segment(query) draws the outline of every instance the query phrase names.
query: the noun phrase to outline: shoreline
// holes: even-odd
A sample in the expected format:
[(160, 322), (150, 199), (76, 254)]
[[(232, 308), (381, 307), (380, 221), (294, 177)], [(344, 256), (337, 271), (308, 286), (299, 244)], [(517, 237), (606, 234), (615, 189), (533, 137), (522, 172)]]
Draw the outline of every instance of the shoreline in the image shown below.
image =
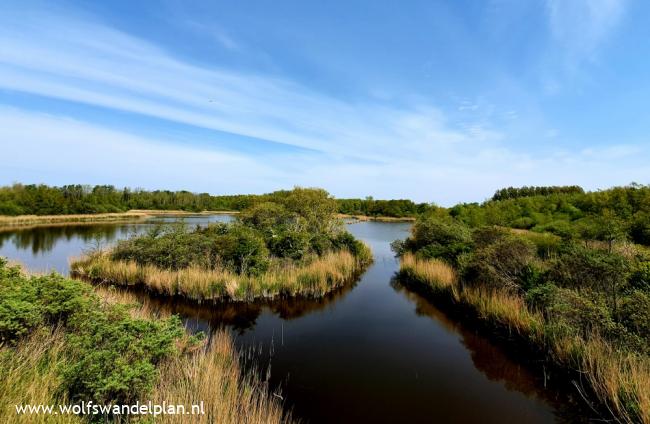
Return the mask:
[(207, 215), (224, 215), (237, 214), (237, 211), (206, 211), (194, 212), (175, 210), (132, 210), (127, 212), (92, 214), (35, 215), (20, 215), (14, 216), (0, 215), (0, 231), (4, 231), (29, 227), (56, 225), (63, 225), (85, 223), (91, 224), (95, 223), (133, 221), (139, 221), (158, 216), (184, 216)]
[(415, 222), (416, 218), (414, 217), (400, 217), (378, 216), (372, 216), (352, 214), (343, 214), (339, 213), (336, 217), (343, 219), (350, 219), (354, 222), (366, 222), (370, 221), (375, 222)]
[(347, 250), (331, 252), (315, 259), (310, 263), (297, 266), (280, 267), (269, 270), (258, 276), (239, 275), (225, 270), (211, 270), (195, 267), (173, 270), (162, 269), (152, 265), (140, 265), (132, 261), (110, 260), (107, 251), (70, 260), (70, 276), (94, 284), (107, 284), (129, 288), (136, 287), (157, 295), (170, 298), (182, 298), (188, 301), (198, 303), (245, 303), (295, 298), (307, 298), (318, 299), (338, 289), (354, 282), (366, 271), (373, 261), (370, 249), (364, 245), (365, 252), (370, 255), (368, 259), (356, 256)]
[[(435, 276), (422, 273), (418, 263), (402, 258), (397, 276), (398, 281), (405, 287), (421, 295), (453, 319), (468, 326), (495, 343), (502, 345), (507, 352), (529, 364), (542, 364), (543, 380), (554, 380), (552, 385), (562, 390), (575, 385), (578, 394), (569, 392), (571, 402), (587, 413), (591, 411), (600, 415), (599, 419), (606, 417), (623, 422), (646, 422), (647, 412), (637, 402), (642, 400), (627, 396), (644, 395), (638, 391), (643, 383), (631, 383), (623, 376), (614, 374), (637, 367), (638, 373), (643, 373), (644, 366), (628, 355), (614, 350), (605, 342), (598, 338), (592, 340), (555, 338), (546, 332), (546, 322), (542, 317), (524, 307), (520, 309), (521, 304), (511, 302), (511, 297), (490, 296), (488, 292), (469, 288), (455, 281), (443, 281)], [(606, 389), (613, 379), (619, 384), (621, 392), (612, 393)], [(604, 363), (606, 357), (611, 363)]]

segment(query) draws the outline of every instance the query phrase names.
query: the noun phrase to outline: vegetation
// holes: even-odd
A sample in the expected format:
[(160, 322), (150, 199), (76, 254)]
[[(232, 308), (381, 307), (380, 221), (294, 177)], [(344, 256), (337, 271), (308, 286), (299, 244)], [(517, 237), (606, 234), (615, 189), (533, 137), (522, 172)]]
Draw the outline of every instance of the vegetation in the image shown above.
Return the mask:
[(493, 196), (492, 199), (494, 201), (541, 195), (558, 194), (582, 194), (585, 192), (581, 187), (573, 185), (575, 186), (526, 186), (519, 188), (510, 187), (498, 190)]
[[(111, 185), (88, 186), (84, 185), (68, 185), (60, 187), (52, 187), (44, 185), (29, 185), (16, 184), (0, 188), (0, 216), (93, 214), (116, 213), (134, 210), (171, 211), (240, 211), (261, 203), (280, 201), (292, 192), (283, 190), (261, 195), (211, 195), (207, 193), (192, 193), (188, 191), (172, 191), (164, 190), (148, 191), (140, 189), (118, 188)], [(337, 211), (343, 214), (376, 217), (412, 217), (436, 207), (425, 203), (417, 204), (409, 200), (376, 200), (371, 197), (363, 199), (340, 199), (336, 201)]]
[[(516, 231), (489, 225), (471, 228), (460, 220), (437, 212), (419, 217), (408, 240), (394, 243), (393, 247), (401, 257), (401, 274), (405, 280), (427, 288), (433, 295), (443, 299), (501, 334), (515, 335), (533, 350), (544, 353), (550, 361), (569, 370), (577, 370), (588, 384), (589, 393), (623, 422), (650, 422), (650, 283), (650, 256), (647, 249), (628, 243), (585, 244), (583, 240), (525, 231)], [(628, 194), (643, 189), (631, 188)], [(551, 203), (556, 195), (548, 195)]]
[(582, 240), (596, 240), (606, 243), (610, 248), (615, 241), (630, 240), (637, 244), (650, 245), (650, 186), (632, 184), (625, 187), (616, 187), (608, 190), (584, 193), (576, 188), (548, 188), (550, 194), (544, 195), (534, 194), (544, 188), (534, 188), (530, 194), (517, 195), (527, 189), (504, 189), (508, 193), (514, 190), (515, 195), (503, 194), (503, 190), (498, 191), (493, 200), (480, 204), (474, 203), (457, 205), (448, 210), (451, 216), (471, 227), (494, 225), (523, 229), (529, 229), (536, 232), (549, 232), (565, 239)]
[[(17, 414), (12, 405), (37, 404), (51, 405), (93, 401), (97, 404), (130, 404), (151, 399), (155, 402), (165, 400), (189, 406), (203, 400), (206, 413), (196, 422), (281, 422), (285, 420), (280, 406), (259, 383), (246, 376), (241, 377), (238, 361), (228, 335), (224, 333), (217, 334), (207, 346), (199, 337), (186, 334), (177, 316), (152, 318), (147, 311), (122, 304), (106, 301), (108, 297), (95, 294), (87, 283), (64, 278), (56, 274), (28, 277), (17, 267), (8, 267), (5, 260), (0, 260), (0, 382), (0, 403), (8, 407), (0, 410), (0, 422), (48, 422), (69, 423), (91, 420), (93, 416)], [(171, 416), (161, 416), (160, 422), (175, 422)], [(107, 416), (100, 419), (118, 420), (118, 416)]]
[(141, 285), (160, 294), (181, 296), (198, 301), (226, 299), (237, 300), (250, 300), (260, 297), (268, 298), (295, 295), (320, 296), (350, 281), (372, 260), (369, 249), (344, 229), (340, 221), (335, 218), (336, 202), (323, 190), (297, 188), (276, 202), (259, 203), (244, 211), (234, 224), (213, 224), (203, 228), (190, 229), (183, 225), (155, 228), (147, 234), (119, 242), (110, 252), (94, 252), (72, 264), (73, 273), (93, 281), (127, 285)]
[(394, 217), (398, 218), (413, 217), (425, 212), (435, 207), (434, 205), (423, 203), (414, 203), (413, 201), (404, 199), (390, 200), (376, 200), (371, 197), (367, 197), (364, 199), (338, 199), (340, 213), (350, 215), (357, 215), (373, 217)]
[(61, 215), (31, 215), (9, 216), (0, 216), (0, 229), (19, 227), (25, 228), (26, 227), (40, 225), (49, 225), (90, 222), (95, 223), (121, 221), (131, 221), (143, 219), (150, 216), (142, 212), (125, 212), (123, 213), (89, 214)]

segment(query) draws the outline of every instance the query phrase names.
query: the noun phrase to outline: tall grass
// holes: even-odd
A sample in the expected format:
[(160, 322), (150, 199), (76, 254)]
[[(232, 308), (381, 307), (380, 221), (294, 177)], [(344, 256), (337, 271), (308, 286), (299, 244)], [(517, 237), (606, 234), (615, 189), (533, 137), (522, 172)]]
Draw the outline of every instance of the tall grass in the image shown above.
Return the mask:
[[(154, 390), (152, 400), (154, 404), (172, 403), (188, 405), (203, 403), (205, 408), (205, 415), (192, 415), (191, 423), (218, 423), (228, 424), (247, 423), (281, 423), (290, 422), (291, 418), (283, 413), (280, 398), (271, 393), (265, 383), (261, 382), (253, 375), (242, 372), (231, 338), (228, 333), (221, 331), (211, 338), (209, 345), (205, 349), (193, 354), (174, 357), (160, 366), (160, 379)], [(157, 421), (164, 423), (187, 423), (187, 417), (178, 415), (163, 415)]]
[(0, 346), (0, 423), (55, 423), (68, 424), (84, 422), (80, 418), (74, 415), (16, 414), (15, 405), (42, 405), (62, 404), (66, 403), (65, 397), (60, 394), (60, 384), (61, 380), (58, 371), (58, 366), (67, 359), (64, 353), (65, 347), (65, 339), (63, 331), (56, 329), (52, 331), (47, 328), (39, 328), (26, 338), (20, 341), (15, 347)]
[(564, 369), (578, 372), (586, 386), (576, 385), (584, 394), (595, 398), (618, 422), (633, 423), (650, 423), (650, 359), (645, 356), (619, 351), (596, 334), (588, 338), (563, 336), (553, 331), (552, 326), (541, 314), (531, 311), (520, 296), (508, 292), (461, 285), (452, 267), (439, 260), (420, 259), (407, 252), (401, 259), (400, 273), (403, 278), (427, 288), (432, 294), (471, 312), (474, 317), (489, 325), (495, 330), (517, 335), (534, 350), (545, 352), (547, 360)]
[[(192, 404), (203, 403), (205, 415), (191, 415), (191, 423), (233, 423), (270, 424), (291, 422), (291, 417), (283, 411), (280, 397), (271, 393), (266, 383), (258, 379), (256, 375), (241, 368), (238, 354), (228, 333), (221, 330), (210, 339), (210, 343), (191, 350), (181, 349), (158, 366), (158, 378), (151, 394), (143, 394), (143, 402), (151, 400), (154, 404), (183, 405), (189, 412)], [(84, 417), (74, 415), (16, 414), (15, 405), (51, 405), (68, 404), (59, 371), (61, 366), (72, 359), (66, 354), (66, 337), (63, 330), (41, 327), (13, 346), (0, 346), (0, 423), (73, 424), (86, 422)], [(156, 319), (160, 313), (145, 301), (141, 303), (132, 293), (101, 287), (95, 290), (102, 301), (112, 304), (116, 303), (133, 305), (131, 312), (134, 317), (145, 319)], [(187, 416), (173, 415), (159, 415), (154, 422), (169, 423), (187, 423)], [(142, 416), (145, 422), (152, 417)]]
[(141, 286), (153, 292), (168, 296), (178, 296), (197, 301), (227, 300), (248, 301), (258, 298), (274, 298), (280, 296), (293, 296), (297, 295), (319, 297), (351, 281), (367, 266), (369, 254), (356, 257), (346, 250), (327, 253), (304, 264), (274, 262), (269, 270), (260, 275), (248, 275), (238, 274), (226, 269), (211, 270), (195, 266), (177, 270), (162, 269), (152, 265), (140, 265), (131, 261), (112, 260), (109, 254), (102, 252), (94, 253), (71, 262), (71, 271), (74, 275), (95, 282), (102, 282), (124, 286)]
[[(158, 367), (159, 377), (150, 398), (153, 404), (175, 404), (184, 405), (189, 411), (193, 404), (203, 403), (205, 414), (191, 416), (191, 423), (230, 423), (271, 424), (292, 422), (291, 416), (283, 412), (280, 398), (271, 393), (266, 383), (260, 380), (251, 372), (244, 371), (240, 366), (238, 353), (235, 348), (230, 335), (225, 331), (221, 330), (212, 336), (207, 346), (181, 355), (175, 355), (164, 362)], [(96, 286), (95, 291), (104, 302), (132, 305), (131, 314), (135, 317), (146, 319), (155, 319), (162, 314), (145, 299), (140, 300), (132, 293), (103, 286)], [(161, 415), (156, 418), (156, 422), (165, 423), (187, 423), (187, 416), (175, 415)]]

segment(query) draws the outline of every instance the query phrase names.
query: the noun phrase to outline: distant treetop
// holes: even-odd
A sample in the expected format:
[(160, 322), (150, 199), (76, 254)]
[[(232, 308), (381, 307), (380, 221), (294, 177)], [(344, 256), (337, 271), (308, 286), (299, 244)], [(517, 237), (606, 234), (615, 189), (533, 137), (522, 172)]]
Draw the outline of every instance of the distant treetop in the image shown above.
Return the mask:
[(583, 194), (584, 192), (581, 186), (574, 185), (570, 186), (526, 186), (518, 188), (510, 187), (501, 189), (496, 191), (491, 200), (496, 201), (517, 198), (541, 195), (558, 194)]

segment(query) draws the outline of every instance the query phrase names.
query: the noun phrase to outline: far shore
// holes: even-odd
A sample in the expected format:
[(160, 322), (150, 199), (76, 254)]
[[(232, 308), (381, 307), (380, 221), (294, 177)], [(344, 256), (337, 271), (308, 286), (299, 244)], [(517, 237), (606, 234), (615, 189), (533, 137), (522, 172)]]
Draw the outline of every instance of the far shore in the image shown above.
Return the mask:
[(0, 230), (30, 226), (84, 223), (127, 221), (134, 221), (143, 220), (151, 217), (158, 216), (199, 215), (234, 214), (239, 213), (236, 211), (205, 211), (195, 212), (176, 210), (132, 210), (127, 212), (115, 213), (87, 214), (51, 215), (24, 215), (12, 216), (0, 215)]
[(385, 222), (415, 222), (416, 218), (414, 217), (400, 217), (378, 216), (373, 216), (350, 214), (337, 214), (338, 217), (344, 219), (350, 219), (356, 221), (364, 222), (368, 221)]

